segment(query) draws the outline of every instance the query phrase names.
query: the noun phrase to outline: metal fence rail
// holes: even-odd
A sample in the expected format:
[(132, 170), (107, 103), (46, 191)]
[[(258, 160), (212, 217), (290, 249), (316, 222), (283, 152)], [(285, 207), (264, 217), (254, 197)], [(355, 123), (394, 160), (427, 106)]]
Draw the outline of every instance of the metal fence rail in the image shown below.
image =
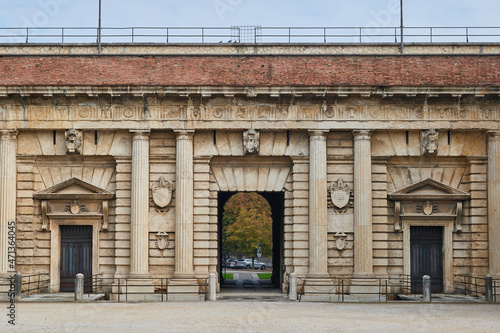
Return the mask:
[[(401, 27), (273, 27), (251, 26), (235, 26), (231, 27), (106, 27), (101, 30), (101, 43), (158, 43), (162, 44), (177, 43), (312, 43), (337, 43), (348, 44), (371, 43), (399, 43), (401, 39)], [(66, 44), (96, 44), (98, 40), (98, 29), (93, 27), (26, 27), (8, 28), (0, 28), (0, 44), (23, 43)], [(404, 27), (404, 43), (500, 43), (500, 27)]]
[[(479, 277), (467, 275), (455, 275), (455, 292), (458, 293), (463, 294), (466, 296), (481, 297), (485, 296), (486, 286), (486, 281), (485, 277)], [(492, 294), (493, 302), (496, 303), (500, 294), (500, 279), (492, 279)]]
[(42, 292), (47, 292), (50, 286), (50, 277), (48, 273), (40, 273), (42, 274), (27, 275), (22, 277), (22, 286), (21, 291), (27, 296), (34, 294), (38, 294)]
[[(376, 285), (364, 279), (348, 278), (333, 278), (328, 281), (321, 279), (308, 278), (303, 280), (300, 292), (298, 294), (298, 300), (301, 301), (304, 296), (308, 294), (313, 295), (329, 295), (337, 298), (337, 302), (345, 302), (348, 296), (375, 296), (379, 302), (387, 302), (391, 293), (391, 289), (394, 285), (390, 285), (389, 280), (380, 278), (369, 280), (377, 280)], [(371, 288), (362, 291), (366, 287), (376, 287), (376, 291), (367, 291)], [(355, 287), (359, 287), (359, 291), (354, 291)], [(306, 288), (312, 290), (311, 292), (306, 292)]]
[[(107, 293), (114, 296), (118, 302), (124, 301), (127, 302), (129, 295), (154, 295), (162, 302), (167, 301), (168, 295), (181, 294), (191, 294), (204, 295), (205, 302), (208, 298), (208, 278), (204, 279), (204, 284), (201, 285), (202, 289), (201, 291), (191, 292), (177, 292), (169, 290), (169, 282), (172, 278), (153, 277), (155, 278), (104, 278), (101, 274), (89, 276), (84, 278), (84, 293), (90, 295), (90, 294)], [(153, 292), (147, 292), (137, 291), (144, 286), (143, 280), (149, 282), (152, 280), (154, 285)], [(200, 284), (176, 284), (175, 287), (200, 287)]]

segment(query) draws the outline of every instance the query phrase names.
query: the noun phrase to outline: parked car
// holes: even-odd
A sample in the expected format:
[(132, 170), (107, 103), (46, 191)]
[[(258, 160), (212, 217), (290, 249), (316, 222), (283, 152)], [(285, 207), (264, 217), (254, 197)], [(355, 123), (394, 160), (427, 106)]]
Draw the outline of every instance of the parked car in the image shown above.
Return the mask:
[(231, 263), (237, 261), (234, 259), (228, 259), (222, 262), (222, 267), (227, 267), (228, 269), (231, 265)]
[[(242, 259), (244, 260), (239, 260), (231, 263), (230, 267), (232, 268), (239, 269), (251, 269), (252, 267), (252, 259)], [(253, 265), (254, 268), (263, 270), (266, 269), (266, 264), (257, 260), (254, 260)]]

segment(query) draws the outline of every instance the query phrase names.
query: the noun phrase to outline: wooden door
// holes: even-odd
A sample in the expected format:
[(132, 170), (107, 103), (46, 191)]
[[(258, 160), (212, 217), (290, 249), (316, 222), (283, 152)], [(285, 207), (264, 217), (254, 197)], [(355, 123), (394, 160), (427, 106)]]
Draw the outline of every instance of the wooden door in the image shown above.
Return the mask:
[(411, 272), (411, 285), (412, 293), (422, 293), (422, 283), (424, 275), (429, 275), (431, 279), (431, 293), (443, 292), (443, 227), (427, 226), (412, 226), (410, 229), (410, 250)]
[(92, 274), (92, 226), (69, 226), (61, 225), (60, 228), (61, 239), (60, 282), (60, 291), (65, 291), (67, 292), (74, 291), (75, 285), (75, 278), (76, 274), (81, 273), (86, 277), (90, 277)]

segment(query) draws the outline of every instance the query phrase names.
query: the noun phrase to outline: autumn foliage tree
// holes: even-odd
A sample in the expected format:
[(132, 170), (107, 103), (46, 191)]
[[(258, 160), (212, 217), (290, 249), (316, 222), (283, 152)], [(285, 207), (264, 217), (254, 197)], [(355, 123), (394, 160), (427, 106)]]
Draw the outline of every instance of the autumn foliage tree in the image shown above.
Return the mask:
[(229, 199), (224, 208), (223, 221), (223, 251), (227, 253), (231, 252), (243, 254), (249, 257), (256, 257), (257, 243), (261, 246), (262, 256), (267, 257), (272, 254), (272, 226), (271, 209), (269, 204), (263, 197), (256, 193), (237, 193)]

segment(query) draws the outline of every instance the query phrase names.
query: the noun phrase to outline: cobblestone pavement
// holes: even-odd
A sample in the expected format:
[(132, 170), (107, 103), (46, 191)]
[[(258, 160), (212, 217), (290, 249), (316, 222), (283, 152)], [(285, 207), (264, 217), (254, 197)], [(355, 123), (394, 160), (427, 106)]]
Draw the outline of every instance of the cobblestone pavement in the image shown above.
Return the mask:
[(194, 302), (142, 303), (36, 303), (24, 302), (16, 304), (16, 326), (9, 325), (7, 321), (8, 303), (0, 303), (4, 313), (0, 328), (1, 332), (145, 332), (302, 332), (417, 332), (498, 332), (500, 325), (500, 305), (472, 304), (372, 303), (304, 303), (284, 302)]

